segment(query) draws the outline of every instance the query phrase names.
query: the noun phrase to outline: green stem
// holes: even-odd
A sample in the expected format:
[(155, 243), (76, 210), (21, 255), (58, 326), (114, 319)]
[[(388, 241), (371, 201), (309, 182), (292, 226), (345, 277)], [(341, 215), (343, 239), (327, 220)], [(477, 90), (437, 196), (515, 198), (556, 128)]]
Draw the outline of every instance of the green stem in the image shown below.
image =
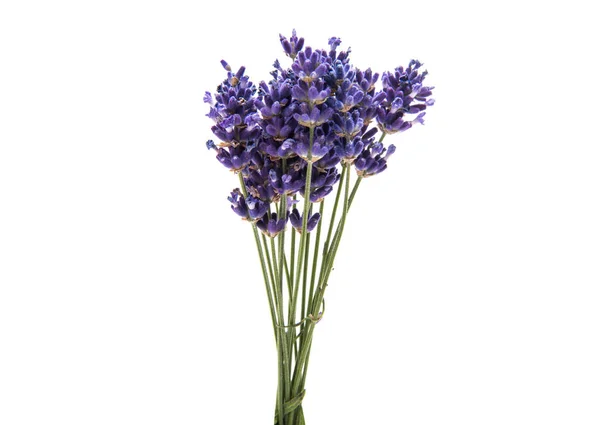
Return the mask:
[(338, 188), (330, 221), (327, 236), (324, 244), (321, 263), (321, 267), (319, 275), (322, 276), (324, 272), (324, 267), (327, 262), (326, 260), (331, 240), (331, 237), (339, 202), (340, 196), (342, 192), (344, 179), (348, 170), (344, 167), (340, 178), (340, 182)]
[[(273, 289), (274, 293), (276, 293), (275, 290), (276, 282), (270, 255), (269, 252), (269, 245), (264, 234), (262, 234), (262, 244), (264, 248), (265, 257), (266, 257), (268, 269), (269, 269), (270, 279)], [(276, 296), (275, 301), (275, 302), (278, 307), (279, 301), (279, 300)]]
[[(255, 223), (252, 223), (252, 228), (256, 246), (259, 256), (269, 304), (276, 342), (279, 347), (280, 345), (281, 332), (279, 332), (277, 317), (273, 300), (273, 294), (270, 287), (269, 276), (267, 272), (267, 267), (265, 263), (265, 258), (263, 254), (263, 246), (260, 240), (258, 231)], [(282, 385), (284, 384), (283, 367), (280, 354), (278, 354), (278, 375), (277, 406), (278, 414), (280, 419), (279, 422), (283, 425), (284, 413), (284, 395), (281, 389)], [(241, 189), (245, 198), (247, 195), (247, 190), (241, 173), (238, 173)], [(266, 240), (264, 247), (268, 256), (268, 249), (266, 245)], [(273, 279), (272, 269), (271, 271), (271, 279)], [(281, 324), (283, 321), (283, 317), (281, 317)], [(269, 259), (269, 268), (271, 267)]]
[[(310, 232), (307, 236), (307, 242), (305, 248), (303, 266), (302, 298), (301, 305), (301, 317), (303, 320), (306, 316), (306, 306), (305, 308), (306, 300), (307, 287), (308, 275), (308, 267), (309, 255), (311, 239), (311, 235)], [(301, 326), (301, 330), (304, 326), (304, 322)], [(301, 340), (304, 339), (302, 335)]]
[[(297, 267), (296, 270), (295, 282), (291, 305), (291, 311), (288, 320), (288, 325), (295, 323), (296, 309), (297, 299), (300, 282), (300, 272), (302, 268), (305, 255), (305, 248), (307, 236), (307, 230), (308, 215), (312, 204), (310, 200), (310, 194), (312, 178), (312, 152), (314, 137), (314, 127), (309, 127), (309, 147), (306, 159), (306, 175), (304, 197), (304, 203), (303, 218)], [(290, 347), (295, 343), (296, 337), (296, 330), (292, 326), (290, 333)], [(294, 424), (295, 411), (291, 411), (289, 418), (291, 424)], [(292, 390), (291, 395), (298, 394)]]
[(349, 199), (348, 205), (349, 209), (354, 199), (356, 193), (358, 189), (363, 178), (364, 177), (358, 176), (353, 188)]
[[(306, 175), (304, 197), (304, 201), (303, 218), (297, 267), (296, 272), (294, 290), (292, 295), (291, 310), (288, 319), (288, 325), (295, 323), (296, 319), (295, 314), (302, 267), (303, 266), (304, 254), (307, 236), (308, 232), (306, 231), (308, 219), (308, 216), (311, 204), (310, 199), (310, 193), (312, 178), (312, 148), (314, 136), (314, 128), (309, 128), (309, 149), (307, 154)], [(292, 343), (295, 338), (295, 328), (292, 328), (290, 344)]]
[[(290, 353), (288, 349), (287, 339), (287, 333), (284, 326), (285, 323), (283, 309), (282, 278), (283, 270), (278, 272), (276, 267), (276, 279), (278, 279), (275, 289), (276, 299), (278, 300), (277, 305), (281, 325), (279, 328), (280, 337), (279, 342), (278, 351), (280, 351), (282, 356), (283, 380), (283, 387), (284, 400), (290, 399), (290, 379), (289, 375), (290, 361)], [(274, 258), (273, 262), (275, 263), (275, 247), (274, 238), (271, 238), (271, 246), (272, 254)], [(280, 265), (282, 264), (282, 257), (281, 257)]]
[(275, 282), (279, 285), (281, 281), (280, 276), (281, 276), (281, 272), (278, 263), (276, 253), (274, 238), (270, 237), (269, 236), (271, 249), (271, 254), (273, 263), (273, 267), (275, 272)]
[(295, 273), (295, 263), (296, 241), (296, 231), (292, 227), (291, 232), (291, 237), (290, 260), (290, 277), (288, 281), (289, 308), (288, 311), (291, 311), (291, 303), (293, 291), (293, 285)]
[[(311, 276), (310, 288), (308, 300), (307, 310), (311, 310), (312, 306), (312, 302), (314, 294), (314, 286), (315, 282), (318, 259), (318, 253), (320, 241), (321, 229), (323, 220), (324, 206), (325, 200), (321, 201), (319, 210), (320, 218), (318, 225), (317, 225), (315, 245), (313, 255), (313, 260)], [(303, 313), (302, 317), (305, 317)]]

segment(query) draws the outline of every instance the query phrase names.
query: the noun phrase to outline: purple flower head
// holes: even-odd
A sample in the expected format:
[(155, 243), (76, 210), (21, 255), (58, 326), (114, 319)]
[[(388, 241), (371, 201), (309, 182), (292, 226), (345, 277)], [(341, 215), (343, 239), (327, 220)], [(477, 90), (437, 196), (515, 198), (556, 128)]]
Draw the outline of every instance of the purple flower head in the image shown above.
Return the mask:
[(251, 195), (268, 203), (277, 201), (279, 197), (271, 183), (270, 176), (271, 170), (278, 169), (279, 165), (273, 162), (267, 158), (263, 158), (258, 155), (261, 160), (253, 160), (253, 164), (247, 168), (247, 175), (245, 181), (246, 186)]
[(310, 197), (310, 201), (314, 203), (316, 203), (320, 202), (328, 195), (333, 191), (333, 187), (331, 186), (326, 186), (318, 188), (311, 192)]
[(317, 50), (313, 51), (309, 46), (303, 51), (299, 52), (292, 65), (292, 69), (299, 79), (303, 80), (309, 83), (323, 77), (329, 70), (331, 66), (331, 58), (324, 52)]
[(285, 218), (278, 219), (277, 213), (271, 213), (270, 216), (267, 212), (261, 219), (256, 222), (257, 227), (267, 236), (273, 238), (281, 232), (285, 230), (287, 219), (287, 213)]
[(387, 160), (395, 151), (395, 146), (390, 144), (386, 151), (382, 143), (376, 142), (362, 152), (362, 154), (355, 160), (354, 165), (359, 176), (366, 178), (382, 172), (387, 168)]
[(378, 125), (380, 129), (383, 133), (389, 134), (393, 134), (399, 132), (405, 131), (412, 127), (412, 121), (403, 121), (403, 115), (401, 112), (397, 112), (393, 113), (388, 111), (387, 112), (385, 108), (381, 107), (377, 109), (377, 117)]
[(358, 136), (352, 139), (340, 138), (335, 143), (334, 148), (336, 155), (340, 158), (343, 163), (353, 163), (356, 158), (361, 154), (365, 146), (362, 138)]
[(341, 39), (340, 39), (336, 37), (333, 37), (329, 38), (328, 42), (331, 51), (335, 51), (337, 47), (341, 44)]
[(300, 190), (304, 185), (304, 178), (301, 173), (292, 169), (287, 174), (279, 174), (282, 172), (272, 168), (269, 172), (269, 176), (270, 184), (279, 195), (292, 195)]
[[(258, 104), (264, 117), (267, 118), (272, 115), (279, 114), (282, 107), (284, 107), (290, 102), (291, 94), (291, 86), (290, 82), (285, 80), (281, 81), (275, 80), (271, 80), (268, 85), (264, 81), (260, 83), (260, 93), (263, 99), (256, 102)], [(262, 110), (263, 107), (271, 108), (274, 103), (278, 103), (277, 111), (272, 112), (268, 109)]]
[(286, 55), (294, 60), (298, 53), (302, 50), (304, 43), (304, 38), (298, 38), (295, 29), (292, 31), (292, 35), (289, 40), (285, 37), (280, 34), (280, 41)]
[[(332, 168), (325, 170), (321, 170), (313, 165), (311, 185), (310, 198), (310, 202), (318, 202), (322, 201), (324, 197), (331, 193), (335, 184), (339, 181), (340, 177), (337, 168)], [(301, 191), (302, 194), (304, 192), (304, 188)]]
[(314, 128), (325, 123), (333, 116), (334, 110), (324, 105), (318, 106), (314, 106), (311, 110), (306, 103), (302, 103), (300, 109), (300, 113), (294, 114), (294, 118), (298, 121), (299, 124), (306, 127), (310, 127)]
[(328, 169), (333, 168), (340, 162), (340, 158), (335, 151), (335, 144), (334, 148), (329, 150), (323, 157), (313, 163), (314, 166), (321, 171), (325, 171)]
[(246, 199), (246, 202), (248, 213), (250, 220), (255, 221), (259, 219), (264, 216), (267, 212), (269, 207), (268, 203), (250, 194)]
[(344, 80), (354, 81), (356, 74), (354, 67), (350, 64), (337, 59), (333, 62), (328, 74), (324, 78), (325, 82), (331, 87), (337, 89), (341, 85)]
[(231, 209), (237, 214), (241, 217), (246, 220), (249, 218), (248, 213), (248, 209), (243, 196), (238, 188), (235, 188), (231, 193), (229, 197), (227, 198), (231, 204)]
[(296, 125), (290, 120), (286, 121), (283, 117), (271, 117), (268, 124), (266, 124), (265, 130), (267, 134), (277, 141), (282, 141), (289, 137), (293, 130)]
[(311, 180), (311, 188), (317, 188), (325, 186), (332, 186), (339, 180), (340, 176), (337, 170), (337, 168), (333, 168), (323, 171), (318, 170), (317, 168), (313, 166), (313, 177)]
[(274, 159), (281, 158), (287, 158), (293, 155), (292, 144), (288, 141), (294, 139), (288, 139), (282, 143), (271, 138), (263, 138), (259, 143), (259, 149), (265, 154), (269, 156)]
[(356, 74), (356, 82), (361, 88), (365, 93), (372, 93), (375, 89), (375, 85), (379, 78), (379, 73), (373, 73), (372, 70), (369, 68), (364, 71), (358, 70)]
[(324, 86), (324, 83), (320, 81), (316, 81), (312, 83), (308, 83), (303, 80), (299, 80), (297, 85), (294, 85), (291, 90), (293, 98), (298, 101), (307, 103), (311, 105), (318, 105), (324, 103), (329, 96), (331, 91), (330, 88)]
[(225, 148), (218, 148), (216, 157), (219, 162), (232, 171), (237, 172), (241, 170), (249, 164), (251, 160), (251, 156), (249, 152), (241, 145), (236, 146), (229, 146)]
[(310, 146), (310, 140), (309, 135), (305, 132), (297, 131), (294, 139), (289, 139), (285, 142), (289, 142), (294, 153), (303, 159), (308, 162), (313, 162), (318, 160), (327, 154), (331, 148), (331, 144), (326, 137), (315, 134), (313, 141), (310, 160), (308, 154)]
[[(300, 234), (302, 231), (303, 221), (303, 217), (295, 207), (290, 214), (289, 218), (292, 225)], [(320, 219), (320, 215), (317, 211), (317, 213), (310, 215), (307, 221), (307, 232), (310, 232), (315, 229)]]
[[(423, 123), (424, 110), (435, 103), (430, 97), (432, 93), (433, 87), (423, 86), (423, 81), (427, 75), (427, 71), (420, 72), (422, 64), (418, 61), (412, 59), (407, 68), (400, 67), (396, 68), (394, 72), (385, 72), (382, 77), (383, 91), (386, 99), (381, 102), (377, 112), (377, 119), (380, 129), (387, 134), (403, 131), (411, 128), (413, 122)], [(419, 114), (418, 117), (412, 120), (407, 120), (404, 114)]]
[(243, 145), (259, 137), (261, 130), (259, 124), (256, 104), (260, 100), (257, 94), (257, 89), (245, 74), (245, 70), (243, 66), (235, 73), (231, 72), (231, 67), (223, 60), (222, 65), (227, 71), (227, 77), (218, 87), (213, 99), (212, 95), (207, 92), (204, 97), (204, 101), (210, 104), (209, 112), (207, 116), (215, 122), (212, 128), (213, 133), (222, 141), (221, 146)]
[(343, 137), (347, 139), (351, 139), (360, 133), (363, 127), (364, 123), (362, 118), (360, 118), (360, 114), (357, 110), (354, 113), (348, 114), (339, 115), (337, 114), (333, 116), (334, 125), (333, 127), (335, 132), (338, 136)]
[(348, 112), (354, 108), (358, 107), (365, 97), (365, 93), (357, 84), (353, 84), (350, 80), (346, 79), (342, 83), (336, 92), (335, 103), (335, 108), (342, 112)]

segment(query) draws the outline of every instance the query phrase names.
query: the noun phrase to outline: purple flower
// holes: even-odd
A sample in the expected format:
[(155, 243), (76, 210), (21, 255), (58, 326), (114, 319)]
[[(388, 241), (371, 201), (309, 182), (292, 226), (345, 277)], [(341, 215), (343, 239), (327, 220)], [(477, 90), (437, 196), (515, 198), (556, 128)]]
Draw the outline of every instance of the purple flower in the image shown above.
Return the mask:
[(357, 156), (361, 154), (365, 146), (362, 138), (357, 136), (356, 138), (350, 139), (340, 138), (335, 145), (334, 149), (337, 156), (345, 163), (351, 163), (355, 160)]
[(365, 96), (365, 93), (358, 84), (352, 83), (350, 79), (345, 79), (340, 86), (336, 91), (336, 97), (335, 108), (342, 112), (347, 112), (358, 106), (363, 100)]
[(332, 186), (325, 186), (317, 189), (311, 192), (310, 197), (310, 201), (314, 203), (317, 203), (322, 201), (326, 196), (330, 194), (333, 190)]
[(271, 169), (269, 173), (270, 184), (279, 195), (292, 195), (300, 190), (305, 184), (304, 178), (299, 172), (292, 169), (288, 173), (280, 175), (281, 170)]
[(278, 219), (277, 213), (271, 213), (270, 216), (267, 212), (261, 219), (256, 222), (257, 227), (267, 236), (273, 238), (281, 232), (285, 230), (287, 219), (287, 213), (285, 218)]
[[(290, 214), (289, 218), (293, 228), (295, 228), (300, 234), (302, 231), (303, 221), (303, 217), (295, 207)], [(309, 217), (307, 221), (307, 232), (311, 232), (317, 225), (320, 219), (320, 215), (318, 212), (314, 214), (309, 214)]]
[(320, 159), (330, 151), (331, 147), (330, 143), (326, 140), (324, 138), (314, 137), (310, 161), (308, 158), (308, 153), (310, 146), (310, 140), (308, 134), (297, 133), (295, 139), (288, 139), (286, 142), (290, 144), (291, 148), (295, 154), (299, 156), (306, 161), (314, 162)]
[(251, 195), (247, 195), (246, 202), (248, 213), (249, 218), (254, 221), (262, 217), (267, 213), (268, 209), (268, 203), (262, 200)]
[(395, 151), (395, 145), (388, 145), (387, 152), (382, 143), (376, 142), (367, 149), (364, 150), (362, 154), (358, 157), (354, 163), (358, 175), (366, 178), (382, 172), (387, 168), (387, 160)]
[[(434, 87), (423, 86), (423, 81), (427, 75), (427, 71), (419, 72), (422, 65), (419, 61), (411, 60), (407, 68), (400, 67), (396, 68), (394, 72), (385, 72), (382, 78), (384, 98), (377, 110), (377, 119), (380, 129), (384, 132), (388, 134), (404, 131), (412, 127), (413, 122), (423, 123), (424, 110), (435, 103), (430, 97)], [(416, 118), (411, 120), (405, 118), (405, 114), (419, 114)]]
[(300, 113), (294, 114), (294, 118), (298, 121), (299, 124), (306, 127), (310, 127), (314, 128), (327, 122), (332, 116), (334, 111), (330, 108), (326, 107), (322, 107), (314, 106), (311, 110), (306, 103), (301, 104)]
[(285, 37), (280, 34), (280, 41), (286, 55), (294, 59), (297, 55), (302, 49), (304, 44), (304, 38), (298, 38), (295, 29), (292, 31), (292, 35), (289, 40)]
[(311, 105), (318, 105), (325, 102), (331, 92), (331, 88), (325, 87), (323, 82), (317, 81), (310, 84), (303, 80), (299, 80), (297, 85), (294, 85), (291, 90), (293, 98), (298, 101), (307, 103)]
[(379, 108), (377, 111), (377, 120), (381, 131), (387, 134), (393, 134), (397, 132), (405, 131), (412, 127), (412, 121), (404, 121), (403, 116), (404, 114), (400, 112), (390, 112), (383, 108)]
[(323, 171), (333, 168), (340, 162), (340, 158), (335, 152), (335, 146), (334, 149), (330, 149), (328, 153), (318, 160), (313, 163), (313, 164), (318, 170)]
[(251, 154), (241, 145), (236, 146), (229, 146), (225, 148), (218, 148), (216, 157), (219, 162), (229, 169), (236, 172), (241, 170), (249, 164), (251, 160)]
[(292, 144), (290, 142), (291, 138), (283, 142), (276, 141), (275, 139), (269, 138), (265, 138), (259, 142), (259, 149), (264, 153), (268, 155), (272, 158), (286, 158), (293, 154), (292, 148)]
[(351, 139), (360, 133), (363, 127), (364, 123), (363, 118), (360, 118), (360, 113), (356, 111), (350, 114), (337, 115), (337, 114), (333, 116), (334, 125), (333, 127), (335, 132), (338, 136), (343, 137), (347, 139)]
[(336, 37), (333, 37), (329, 38), (328, 42), (331, 51), (335, 51), (337, 47), (341, 44), (341, 39), (340, 39)]
[(299, 52), (292, 65), (293, 72), (297, 75), (300, 80), (303, 80), (309, 83), (323, 77), (330, 69), (331, 58), (327, 56), (324, 52), (316, 50), (314, 52), (309, 46), (303, 51)]
[(239, 189), (236, 188), (232, 191), (230, 196), (227, 198), (231, 204), (231, 209), (237, 214), (244, 219), (248, 219), (248, 209), (244, 198)]

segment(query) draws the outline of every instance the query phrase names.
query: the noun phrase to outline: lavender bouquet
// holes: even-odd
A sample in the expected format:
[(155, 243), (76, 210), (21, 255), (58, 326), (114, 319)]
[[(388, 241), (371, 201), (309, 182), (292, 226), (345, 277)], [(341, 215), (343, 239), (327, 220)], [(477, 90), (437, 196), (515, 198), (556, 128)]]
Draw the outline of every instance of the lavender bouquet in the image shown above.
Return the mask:
[[(275, 61), (271, 80), (257, 86), (250, 81), (242, 65), (235, 73), (227, 62), (220, 61), (228, 75), (213, 95), (207, 92), (203, 100), (211, 106), (207, 116), (215, 122), (211, 129), (220, 142), (208, 141), (207, 147), (215, 151), (217, 160), (239, 178), (239, 188), (233, 189), (228, 199), (234, 212), (249, 223), (254, 237), (270, 310), (278, 357), (278, 381), (274, 424), (283, 425), (305, 424), (302, 406), (314, 329), (323, 316), (325, 308), (324, 296), (350, 210), (362, 180), (383, 172), (396, 148), (391, 144), (386, 146), (382, 143), (386, 136), (408, 130), (416, 123), (422, 123), (426, 108), (434, 103), (430, 97), (433, 88), (422, 84), (428, 72), (421, 70), (421, 62), (412, 59), (409, 65), (381, 74), (382, 89), (375, 88), (380, 76), (369, 68), (363, 71), (349, 64), (350, 49), (339, 52), (340, 38), (329, 38), (329, 50), (311, 49), (293, 31), (291, 38), (280, 36), (281, 45), (292, 63), (288, 68)], [(325, 209), (325, 199), (335, 191), (333, 206)]]

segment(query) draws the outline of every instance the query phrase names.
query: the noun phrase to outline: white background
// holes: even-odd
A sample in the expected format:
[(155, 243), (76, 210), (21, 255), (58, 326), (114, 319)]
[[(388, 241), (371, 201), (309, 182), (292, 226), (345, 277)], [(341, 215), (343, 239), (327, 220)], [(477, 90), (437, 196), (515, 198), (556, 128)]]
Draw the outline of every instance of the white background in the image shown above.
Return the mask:
[(325, 47), (328, 36), (340, 36), (359, 67), (384, 71), (417, 57), (427, 65), (437, 101), (421, 126), (389, 140), (399, 146), (387, 172), (361, 185), (327, 295), (327, 315), (317, 328), (304, 405), (308, 424), (524, 424), (600, 424), (600, 234), (598, 96), (597, 15), (586, 1), (451, 1), (339, 2), (157, 2), (153, 1), (53, 2), (4, 1), (0, 9), (0, 424), (272, 424), (276, 381), (276, 359), (267, 305), (250, 229), (230, 212), (226, 197), (236, 181), (203, 146), (211, 134), (202, 95), (223, 80), (222, 57), (236, 68), (243, 63), (254, 80), (268, 79), (274, 58), (284, 59), (277, 36), (296, 28), (312, 47)]

